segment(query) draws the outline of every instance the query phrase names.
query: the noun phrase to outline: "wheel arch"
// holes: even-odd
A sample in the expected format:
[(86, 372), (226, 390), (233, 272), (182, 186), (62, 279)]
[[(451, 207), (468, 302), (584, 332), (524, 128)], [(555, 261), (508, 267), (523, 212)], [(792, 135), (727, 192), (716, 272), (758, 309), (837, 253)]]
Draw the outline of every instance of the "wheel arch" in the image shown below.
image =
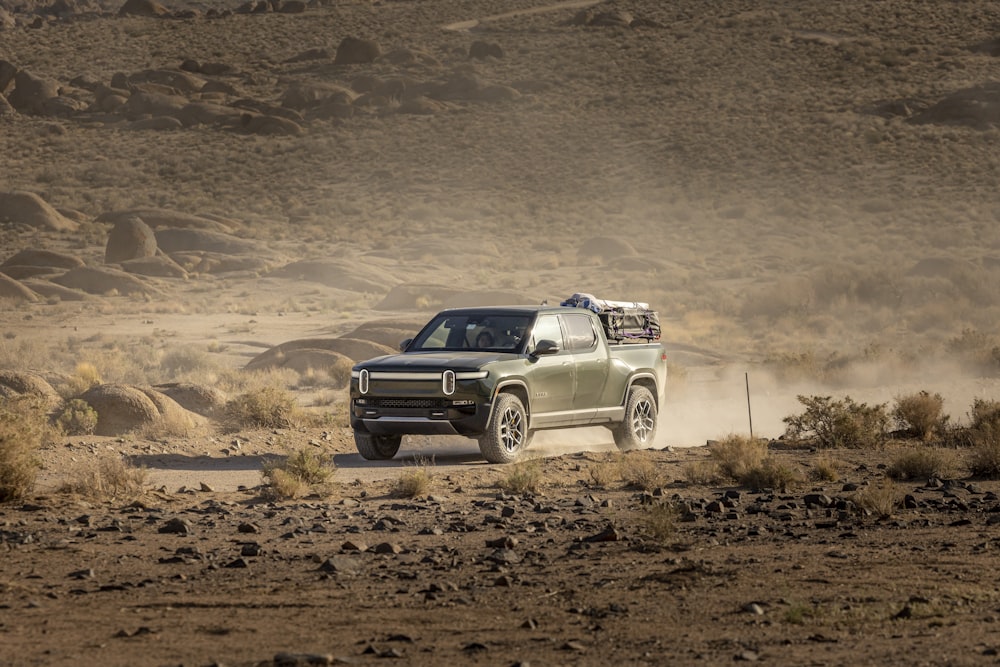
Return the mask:
[(660, 410), (660, 396), (657, 387), (656, 378), (650, 373), (637, 373), (627, 383), (625, 392), (622, 398), (623, 407), (627, 402), (629, 393), (633, 386), (642, 386), (649, 390), (652, 395), (657, 410)]
[(511, 379), (506, 381), (499, 383), (494, 390), (493, 397), (491, 401), (491, 412), (490, 417), (492, 417), (492, 413), (495, 408), (496, 398), (502, 393), (511, 393), (517, 396), (521, 402), (524, 408), (530, 425), (531, 413), (531, 409), (528, 390), (526, 385), (523, 380), (515, 379)]

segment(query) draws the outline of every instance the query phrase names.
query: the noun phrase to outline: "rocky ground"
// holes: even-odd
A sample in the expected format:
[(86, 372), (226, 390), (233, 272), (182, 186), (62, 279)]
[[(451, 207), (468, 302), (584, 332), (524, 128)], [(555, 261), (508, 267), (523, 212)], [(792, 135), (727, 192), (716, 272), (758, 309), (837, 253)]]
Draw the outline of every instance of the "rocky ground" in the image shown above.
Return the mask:
[[(792, 664), (984, 664), (998, 660), (997, 481), (967, 478), (961, 460), (945, 478), (886, 483), (897, 448), (817, 452), (774, 446), (771, 455), (805, 478), (822, 463), (837, 466), (836, 482), (798, 482), (783, 492), (692, 482), (689, 466), (709, 457), (705, 441), (748, 431), (748, 392), (755, 434), (777, 439), (802, 395), (845, 395), (878, 404), (921, 390), (942, 394), (953, 426), (966, 424), (972, 401), (1000, 397), (998, 169), (997, 3), (675, 1), (537, 2), (530, 0), (308, 1), (0, 0), (0, 398), (34, 392), (61, 414), (73, 398), (142, 406), (129, 414), (106, 407), (97, 433), (62, 437), (40, 450), (41, 474), (29, 498), (0, 506), (0, 665), (404, 664), (714, 664), (736, 660)], [(357, 457), (345, 421), (344, 368), (391, 349), (439, 308), (456, 305), (555, 302), (576, 291), (650, 303), (661, 313), (672, 376), (655, 451), (617, 455), (605, 431), (570, 431), (536, 437), (540, 489), (523, 495), (499, 489), (512, 470), (483, 464), (473, 443), (407, 439), (397, 461), (372, 464)], [(337, 465), (329, 495), (265, 501), (259, 471), (298, 447), (324, 453)], [(288, 391), (306, 414), (301, 424), (278, 429), (225, 429), (218, 414), (228, 400), (264, 383)], [(124, 456), (149, 470), (146, 492), (134, 500), (96, 500), (57, 489), (100, 456)], [(397, 481), (420, 466), (430, 471), (432, 489), (412, 500), (395, 493)], [(625, 482), (622, 461), (646, 460), (661, 478), (645, 490)], [(887, 515), (868, 508), (891, 495), (900, 502)]]
[[(736, 661), (825, 665), (855, 663), (953, 665), (990, 663), (997, 654), (998, 591), (994, 574), (1000, 506), (997, 482), (937, 480), (896, 486), (904, 505), (889, 518), (859, 508), (858, 493), (885, 486), (882, 471), (887, 452), (829, 451), (841, 474), (840, 480), (780, 492), (697, 486), (684, 481), (686, 465), (706, 458), (705, 448), (629, 453), (653, 462), (664, 482), (648, 492), (626, 487), (614, 473), (618, 455), (579, 453), (541, 461), (541, 486), (535, 493), (509, 494), (497, 488), (509, 471), (490, 468), (442, 476), (433, 472), (429, 495), (411, 499), (392, 494), (393, 483), (339, 484), (330, 498), (268, 503), (254, 489), (236, 493), (159, 490), (129, 505), (94, 503), (49, 494), (0, 510), (3, 562), (0, 623), (5, 649), (1, 664), (211, 665), (370, 664), (390, 657), (404, 664), (714, 664)], [(815, 462), (815, 452), (777, 451), (779, 460), (804, 472)], [(656, 510), (664, 501), (681, 509), (668, 522)]]

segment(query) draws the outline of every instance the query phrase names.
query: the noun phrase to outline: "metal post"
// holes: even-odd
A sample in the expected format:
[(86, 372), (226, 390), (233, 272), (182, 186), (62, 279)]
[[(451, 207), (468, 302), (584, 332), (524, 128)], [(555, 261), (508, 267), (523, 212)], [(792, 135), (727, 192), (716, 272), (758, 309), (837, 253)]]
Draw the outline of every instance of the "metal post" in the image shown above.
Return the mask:
[(749, 387), (748, 372), (745, 373), (746, 390), (748, 410), (748, 414), (750, 429), (750, 437), (753, 441), (753, 436), (752, 413), (751, 408)]

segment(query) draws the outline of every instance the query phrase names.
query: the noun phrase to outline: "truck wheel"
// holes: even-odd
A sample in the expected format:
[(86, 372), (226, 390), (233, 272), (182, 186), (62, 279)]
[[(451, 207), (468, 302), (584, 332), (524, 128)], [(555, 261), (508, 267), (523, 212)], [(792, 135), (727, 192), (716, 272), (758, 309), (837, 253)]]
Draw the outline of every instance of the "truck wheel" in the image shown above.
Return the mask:
[(633, 385), (630, 389), (626, 403), (625, 417), (623, 422), (613, 429), (614, 440), (620, 450), (628, 450), (652, 446), (657, 426), (657, 408), (652, 394), (647, 388), (639, 385)]
[(385, 460), (392, 459), (397, 453), (401, 443), (402, 435), (376, 435), (362, 431), (354, 430), (354, 437), (357, 450), (362, 457), (367, 460)]
[(512, 463), (528, 445), (532, 437), (527, 428), (528, 424), (526, 411), (521, 401), (516, 395), (509, 393), (502, 393), (497, 396), (492, 415), (485, 432), (478, 440), (482, 455), (489, 463)]

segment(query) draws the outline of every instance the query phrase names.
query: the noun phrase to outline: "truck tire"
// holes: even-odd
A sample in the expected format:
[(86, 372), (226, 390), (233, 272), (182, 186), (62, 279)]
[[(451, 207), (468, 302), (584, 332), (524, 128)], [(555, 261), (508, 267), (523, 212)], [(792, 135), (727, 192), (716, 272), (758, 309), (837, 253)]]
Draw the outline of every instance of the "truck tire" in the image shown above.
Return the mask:
[(522, 402), (514, 393), (502, 393), (497, 396), (492, 415), (484, 433), (478, 440), (481, 453), (489, 463), (509, 463), (515, 461), (523, 450), (528, 446), (532, 434), (527, 430), (528, 426), (527, 414)]
[(362, 431), (354, 430), (354, 437), (357, 450), (362, 457), (367, 460), (385, 460), (392, 459), (397, 453), (401, 443), (402, 435), (376, 435)]
[(618, 448), (623, 451), (652, 446), (657, 426), (657, 407), (652, 394), (646, 387), (639, 385), (633, 385), (630, 389), (626, 402), (625, 417), (623, 421), (612, 430), (614, 439)]

